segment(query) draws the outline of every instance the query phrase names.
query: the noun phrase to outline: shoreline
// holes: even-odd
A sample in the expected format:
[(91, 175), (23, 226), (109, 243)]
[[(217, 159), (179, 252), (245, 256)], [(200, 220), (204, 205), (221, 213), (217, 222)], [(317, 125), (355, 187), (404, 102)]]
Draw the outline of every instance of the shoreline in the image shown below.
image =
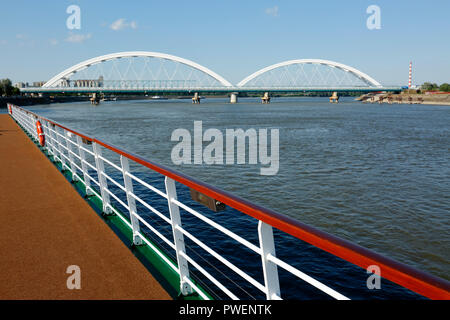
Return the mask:
[(409, 93), (405, 93), (403, 92), (399, 94), (387, 93), (381, 93), (375, 94), (371, 93), (362, 95), (354, 100), (364, 103), (376, 103), (381, 104), (385, 103), (390, 104), (414, 104), (433, 105), (437, 105), (450, 106), (450, 94), (431, 94)]
[[(391, 104), (412, 104), (433, 105), (450, 106), (450, 94), (435, 95), (417, 94), (407, 94), (403, 93), (399, 94), (386, 93), (372, 94), (368, 93), (360, 96), (353, 100), (364, 103)], [(90, 96), (58, 96), (36, 97), (14, 96), (12, 97), (0, 97), (0, 109), (6, 109), (7, 103), (10, 103), (23, 106), (42, 105), (56, 103), (67, 103), (83, 101), (89, 102)], [(134, 95), (132, 96), (116, 96), (115, 99), (120, 100), (156, 100), (149, 96)], [(191, 99), (191, 96), (167, 96), (162, 100), (179, 99)], [(229, 96), (223, 95), (215, 95), (213, 96), (205, 95), (204, 98), (226, 98)], [(106, 99), (110, 100), (111, 96)]]
[(8, 102), (10, 103), (23, 106), (27, 106), (41, 104), (61, 103), (70, 102), (85, 101), (89, 101), (88, 97), (69, 96), (69, 97), (64, 96), (60, 97), (33, 97), (15, 96), (10, 97), (0, 97), (0, 109), (6, 108)]
[[(0, 97), (0, 109), (6, 109), (7, 103), (11, 103), (16, 105), (25, 106), (45, 104), (60, 103), (66, 103), (83, 101), (90, 102), (90, 96), (51, 96), (37, 97), (15, 96), (10, 97)], [(105, 101), (110, 101), (112, 97), (118, 100), (158, 100), (153, 98), (153, 96), (133, 95), (126, 95), (122, 96), (118, 96), (110, 97), (104, 97), (108, 100)], [(164, 99), (160, 100), (177, 99), (191, 99), (193, 96), (164, 96)], [(225, 98), (229, 96), (225, 95), (204, 95), (204, 97), (209, 98), (213, 97), (216, 98)]]

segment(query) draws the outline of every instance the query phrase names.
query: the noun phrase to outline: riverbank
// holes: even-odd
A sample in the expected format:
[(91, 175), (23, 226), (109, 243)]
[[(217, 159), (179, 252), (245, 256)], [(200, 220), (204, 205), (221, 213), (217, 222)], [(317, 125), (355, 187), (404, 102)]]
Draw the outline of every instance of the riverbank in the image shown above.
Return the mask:
[(446, 105), (450, 106), (450, 94), (445, 93), (441, 94), (431, 94), (405, 93), (403, 92), (399, 94), (389, 93), (381, 93), (375, 94), (373, 93), (365, 94), (355, 99), (364, 103), (376, 103), (383, 104), (381, 103), (396, 104), (414, 104), (437, 105)]
[(76, 102), (81, 101), (89, 101), (89, 97), (85, 96), (61, 96), (35, 97), (15, 96), (10, 97), (0, 97), (0, 108), (6, 108), (8, 102), (9, 103), (22, 106), (37, 105), (55, 103)]
[[(34, 96), (35, 97), (19, 96), (14, 96), (10, 97), (0, 97), (0, 108), (6, 108), (8, 102), (17, 105), (22, 106), (39, 105), (55, 103), (60, 103), (77, 102), (84, 101), (89, 102), (91, 97), (89, 96), (44, 96), (40, 97)], [(111, 96), (105, 96), (104, 99), (107, 100), (155, 100), (154, 96), (158, 95), (113, 95)], [(158, 96), (159, 98), (164, 100), (169, 99), (192, 99), (192, 95), (184, 95), (180, 96), (170, 95), (164, 96)], [(227, 95), (221, 94), (223, 95), (203, 95), (203, 97), (208, 98), (227, 98)]]

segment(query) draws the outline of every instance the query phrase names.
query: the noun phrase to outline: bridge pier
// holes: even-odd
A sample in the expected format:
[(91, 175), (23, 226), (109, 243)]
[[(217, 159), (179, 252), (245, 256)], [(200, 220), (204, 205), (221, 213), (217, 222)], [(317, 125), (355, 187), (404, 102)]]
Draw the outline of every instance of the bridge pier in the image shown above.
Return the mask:
[(262, 96), (261, 100), (263, 104), (269, 104), (270, 102), (270, 98), (271, 100), (269, 92), (265, 92), (263, 98)]
[(195, 104), (200, 104), (200, 101), (201, 99), (197, 91), (196, 93), (195, 91), (194, 96), (192, 99), (192, 103)]
[(100, 102), (100, 96), (96, 93), (92, 93), (92, 95), (90, 99), (92, 105), (98, 105)]
[(333, 92), (332, 96), (329, 99), (330, 103), (338, 103), (339, 99), (338, 93), (337, 92)]
[(236, 92), (232, 92), (230, 95), (230, 103), (233, 104), (237, 103), (238, 101), (238, 94), (240, 93)]

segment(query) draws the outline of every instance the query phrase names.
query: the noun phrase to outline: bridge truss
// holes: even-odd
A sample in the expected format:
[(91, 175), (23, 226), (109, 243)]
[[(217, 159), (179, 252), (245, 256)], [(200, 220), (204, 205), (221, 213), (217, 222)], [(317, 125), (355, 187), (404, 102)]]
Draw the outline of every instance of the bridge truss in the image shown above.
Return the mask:
[(235, 85), (211, 70), (190, 60), (162, 53), (141, 51), (131, 51), (105, 55), (86, 60), (66, 69), (49, 80), (42, 87), (22, 88), (23, 92), (47, 93), (66, 92), (95, 93), (105, 93), (172, 92), (222, 92), (226, 93), (247, 92), (268, 92), (351, 91), (369, 92), (374, 91), (400, 91), (401, 87), (384, 87), (378, 82), (366, 74), (352, 67), (339, 63), (327, 60), (313, 59), (306, 59), (292, 60), (275, 64), (262, 69), (250, 75)]

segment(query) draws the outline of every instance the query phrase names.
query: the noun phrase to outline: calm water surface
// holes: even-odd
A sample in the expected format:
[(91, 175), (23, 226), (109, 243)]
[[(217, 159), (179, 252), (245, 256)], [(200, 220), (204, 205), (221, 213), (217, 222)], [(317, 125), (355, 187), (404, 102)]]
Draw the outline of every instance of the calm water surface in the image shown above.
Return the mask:
[[(28, 107), (33, 111), (118, 146), (175, 169), (318, 228), (443, 278), (450, 279), (449, 249), (450, 245), (450, 106), (400, 105), (378, 105), (362, 104), (346, 98), (335, 105), (322, 98), (292, 98), (274, 99), (270, 105), (261, 105), (257, 99), (239, 99), (239, 104), (231, 105), (224, 99), (206, 99), (199, 105), (192, 105), (189, 100), (131, 101), (106, 102), (94, 107), (85, 102)], [(203, 130), (215, 127), (224, 133), (225, 129), (278, 128), (280, 135), (280, 167), (277, 176), (263, 176), (259, 173), (260, 165), (222, 165), (202, 166), (188, 165), (176, 166), (171, 161), (171, 151), (176, 142), (170, 142), (172, 130), (183, 127), (192, 133), (194, 120), (203, 120)]]

